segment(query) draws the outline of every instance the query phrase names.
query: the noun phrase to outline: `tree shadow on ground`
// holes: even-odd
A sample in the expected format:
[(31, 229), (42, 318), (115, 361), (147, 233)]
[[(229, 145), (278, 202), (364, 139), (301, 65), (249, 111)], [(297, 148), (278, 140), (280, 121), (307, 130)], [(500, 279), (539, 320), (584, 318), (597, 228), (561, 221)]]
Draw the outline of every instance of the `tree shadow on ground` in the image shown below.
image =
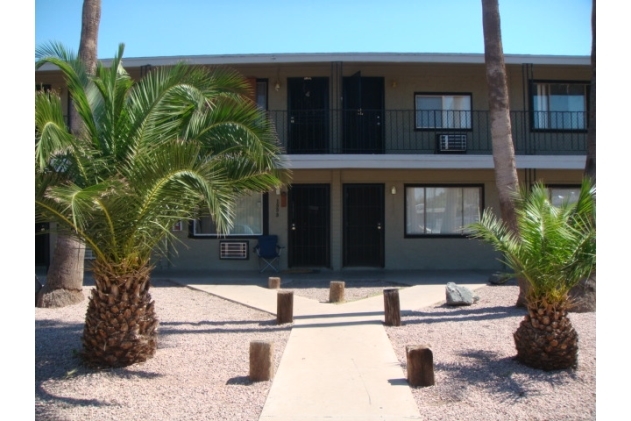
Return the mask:
[[(210, 334), (251, 333), (276, 332), (291, 330), (292, 324), (286, 324), (278, 325), (275, 318), (270, 320), (260, 321), (248, 320), (224, 321), (219, 321), (183, 322), (165, 322), (159, 324), (159, 335), (164, 336), (183, 334)], [(203, 327), (207, 326), (209, 328), (190, 329), (178, 328), (178, 326), (188, 326)]]
[[(51, 319), (36, 321), (35, 326), (35, 384), (36, 418), (44, 420), (51, 419), (58, 419), (56, 415), (49, 414), (46, 408), (46, 402), (54, 401), (60, 403), (64, 406), (106, 406), (112, 404), (98, 399), (83, 399), (57, 395), (46, 390), (46, 382), (52, 380), (65, 380), (72, 381), (78, 378), (89, 377), (97, 372), (105, 372), (109, 375), (125, 379), (136, 378), (156, 378), (162, 374), (139, 370), (130, 370), (126, 368), (117, 368), (97, 369), (86, 366), (81, 359), (80, 354), (82, 348), (81, 339), (84, 323), (67, 323)], [(48, 332), (43, 334), (44, 329)]]
[[(445, 373), (447, 379), (442, 386), (441, 391), (445, 400), (458, 401), (463, 400), (463, 396), (470, 387), (484, 388), (488, 393), (494, 395), (500, 402), (515, 404), (521, 399), (543, 395), (541, 384), (546, 383), (555, 388), (577, 379), (575, 370), (571, 369), (548, 372), (528, 367), (517, 361), (515, 357), (500, 357), (497, 353), (487, 350), (464, 350), (457, 354), (465, 359), (464, 365), (461, 359), (456, 363), (447, 363), (435, 362), (435, 371)], [(407, 370), (407, 363), (402, 363), (403, 370)]]
[(403, 311), (402, 314), (404, 324), (417, 324), (424, 323), (428, 324), (461, 321), (475, 321), (501, 319), (507, 317), (523, 317), (527, 313), (525, 309), (512, 306), (480, 307), (482, 308), (455, 306), (451, 306), (444, 304), (434, 307), (447, 310), (441, 312), (417, 310), (413, 311)]

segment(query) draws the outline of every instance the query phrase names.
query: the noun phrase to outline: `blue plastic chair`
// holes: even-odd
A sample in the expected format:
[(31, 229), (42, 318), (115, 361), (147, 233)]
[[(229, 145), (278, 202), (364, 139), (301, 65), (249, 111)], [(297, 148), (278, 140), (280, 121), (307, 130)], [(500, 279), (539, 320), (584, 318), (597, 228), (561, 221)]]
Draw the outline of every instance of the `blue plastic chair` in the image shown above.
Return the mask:
[(254, 248), (254, 250), (257, 254), (259, 258), (259, 268), (263, 265), (263, 269), (260, 269), (260, 273), (264, 272), (266, 269), (270, 268), (279, 273), (279, 261), (283, 247), (278, 244), (278, 235), (267, 235), (258, 237), (258, 243)]

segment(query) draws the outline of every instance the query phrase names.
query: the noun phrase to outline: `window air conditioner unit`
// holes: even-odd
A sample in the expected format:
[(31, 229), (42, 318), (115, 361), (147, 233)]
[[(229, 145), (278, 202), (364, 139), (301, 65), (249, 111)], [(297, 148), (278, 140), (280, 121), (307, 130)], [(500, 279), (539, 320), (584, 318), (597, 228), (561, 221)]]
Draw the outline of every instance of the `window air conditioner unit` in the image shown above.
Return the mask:
[(438, 146), (438, 152), (466, 152), (467, 148), (467, 134), (437, 134)]
[(229, 260), (233, 259), (240, 260), (245, 260), (249, 259), (249, 241), (220, 241), (219, 256), (220, 260)]

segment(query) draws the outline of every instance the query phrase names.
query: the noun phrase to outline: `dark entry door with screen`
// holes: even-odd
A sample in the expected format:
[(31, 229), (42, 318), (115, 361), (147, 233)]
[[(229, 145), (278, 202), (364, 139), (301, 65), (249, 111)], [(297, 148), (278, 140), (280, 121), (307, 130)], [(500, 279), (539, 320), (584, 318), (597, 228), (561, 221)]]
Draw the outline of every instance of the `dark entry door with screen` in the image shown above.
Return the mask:
[(362, 77), (359, 71), (355, 75), (343, 78), (343, 149), (345, 153), (383, 153), (384, 149), (383, 141), (384, 117), (384, 79), (380, 77)]
[(289, 191), (289, 229), (288, 262), (290, 267), (330, 267), (329, 241), (330, 237), (330, 188), (328, 184), (293, 184)]
[(343, 256), (344, 266), (383, 267), (385, 263), (384, 252), (384, 234), (385, 230), (384, 219), (384, 184), (344, 184), (343, 189), (343, 239), (344, 249)]
[(328, 148), (328, 111), (329, 107), (328, 84), (328, 77), (306, 77), (304, 78), (288, 78), (288, 103), (289, 133), (288, 152), (293, 154), (326, 153)]

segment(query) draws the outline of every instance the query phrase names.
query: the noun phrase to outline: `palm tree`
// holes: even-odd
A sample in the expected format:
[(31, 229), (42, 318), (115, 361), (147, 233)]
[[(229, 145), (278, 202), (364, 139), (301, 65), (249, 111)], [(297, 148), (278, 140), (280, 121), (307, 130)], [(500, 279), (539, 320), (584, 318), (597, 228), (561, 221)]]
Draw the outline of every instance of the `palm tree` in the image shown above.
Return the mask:
[(65, 128), (59, 96), (40, 93), (36, 95), (36, 214), (43, 220), (56, 222), (87, 244), (96, 256), (93, 266), (95, 285), (89, 301), (82, 340), (84, 360), (90, 365), (120, 367), (144, 361), (155, 354), (157, 319), (149, 291), (152, 253), (170, 236), (170, 229), (177, 221), (195, 218), (202, 209), (207, 209), (221, 232), (227, 232), (233, 218), (234, 203), (241, 194), (267, 191), (283, 184), (285, 175), (275, 132), (265, 114), (247, 97), (249, 86), (241, 75), (226, 69), (210, 69), (179, 64), (169, 68), (156, 68), (135, 84), (122, 66), (123, 44), (108, 69), (99, 63), (93, 77), (87, 76), (82, 62), (57, 43), (38, 49), (38, 66), (51, 62), (62, 71), (83, 125), (77, 136)]
[(569, 290), (596, 269), (595, 189), (590, 179), (586, 178), (583, 182), (577, 202), (556, 207), (551, 204), (548, 191), (542, 183), (535, 184), (530, 192), (523, 190), (515, 198), (518, 229), (519, 234), (515, 234), (487, 208), (479, 222), (469, 226), (474, 236), (491, 244), (503, 255), (505, 263), (520, 277), (528, 281), (529, 287), (526, 297), (527, 314), (514, 335), (518, 360), (529, 366), (546, 370), (553, 370), (575, 367), (577, 363), (578, 337), (567, 315), (572, 303), (568, 296)]
[[(76, 236), (66, 235), (62, 230), (57, 237), (56, 244), (44, 286), (39, 292), (36, 298), (36, 306), (43, 307), (61, 307), (83, 301), (84, 297), (82, 291), (84, 272), (84, 265), (85, 245)], [(82, 11), (82, 25), (78, 55), (84, 64), (88, 75), (94, 75), (97, 63), (97, 53), (98, 31), (101, 13), (101, 0), (84, 0)], [(75, 107), (70, 108), (70, 129), (72, 133), (77, 133), (82, 127)]]

